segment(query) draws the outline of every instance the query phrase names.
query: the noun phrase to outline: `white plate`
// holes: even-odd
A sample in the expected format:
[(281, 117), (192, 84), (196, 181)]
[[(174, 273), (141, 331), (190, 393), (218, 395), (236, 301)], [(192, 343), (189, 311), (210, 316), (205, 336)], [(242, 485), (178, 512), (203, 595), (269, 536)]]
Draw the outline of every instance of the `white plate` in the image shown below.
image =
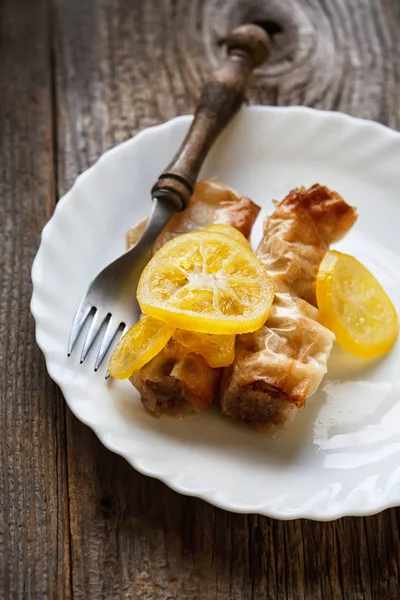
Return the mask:
[[(75, 309), (88, 284), (98, 271), (124, 251), (126, 230), (150, 211), (149, 189), (174, 153), (192, 120), (188, 115), (142, 132), (134, 138), (108, 152), (90, 169), (79, 178), (69, 193), (61, 199), (51, 220), (46, 226), (32, 272), (34, 289), (31, 308), (36, 321), (37, 341), (45, 355), (49, 374), (57, 382), (74, 414), (93, 429), (105, 446), (125, 457), (139, 471), (158, 478), (181, 493), (198, 496), (218, 506), (237, 512), (254, 512), (284, 519), (302, 517), (325, 520), (345, 515), (367, 515), (400, 502), (400, 343), (386, 359), (372, 364), (354, 359), (335, 348), (327, 375), (318, 391), (287, 430), (274, 439), (251, 431), (211, 411), (180, 421), (167, 418), (155, 419), (144, 410), (133, 387), (128, 382), (105, 381), (103, 372), (93, 373), (96, 345), (83, 365), (79, 365), (79, 347), (71, 358), (66, 357), (67, 340)], [(217, 143), (206, 163), (201, 176), (216, 176), (253, 199), (265, 209), (256, 226), (253, 243), (260, 237), (262, 216), (272, 209), (271, 199), (280, 199), (293, 187), (321, 182), (335, 189), (360, 210), (356, 227), (338, 247), (356, 256), (375, 273), (400, 310), (400, 135), (378, 124), (339, 114), (296, 107), (288, 108), (254, 107), (243, 109)]]

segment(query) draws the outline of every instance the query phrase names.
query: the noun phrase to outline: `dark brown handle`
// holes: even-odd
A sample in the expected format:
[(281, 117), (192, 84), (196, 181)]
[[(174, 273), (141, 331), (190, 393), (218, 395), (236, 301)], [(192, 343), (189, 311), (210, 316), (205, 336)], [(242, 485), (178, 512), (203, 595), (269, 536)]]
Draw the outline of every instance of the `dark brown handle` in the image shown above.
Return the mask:
[(183, 210), (187, 205), (203, 162), (213, 143), (239, 109), (243, 101), (246, 85), (252, 70), (264, 62), (269, 52), (269, 40), (265, 31), (256, 25), (244, 25), (232, 31), (225, 41), (228, 52), (228, 58), (221, 68), (214, 72), (210, 80), (204, 87), (190, 128), (179, 150), (153, 187), (152, 192), (153, 198), (163, 198), (174, 205), (177, 210)]

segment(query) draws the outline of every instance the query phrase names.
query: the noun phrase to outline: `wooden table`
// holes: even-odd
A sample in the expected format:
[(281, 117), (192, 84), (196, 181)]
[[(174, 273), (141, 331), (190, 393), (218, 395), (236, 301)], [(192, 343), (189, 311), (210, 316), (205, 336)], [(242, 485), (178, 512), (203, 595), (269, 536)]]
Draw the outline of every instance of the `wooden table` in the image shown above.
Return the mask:
[(1, 360), (0, 377), (1, 450), (0, 465), (0, 599), (195, 599), (202, 600), (291, 599), (399, 599), (399, 512), (395, 508), (369, 518), (347, 518), (326, 524), (307, 521), (281, 522), (263, 517), (228, 514), (196, 499), (179, 496), (164, 485), (137, 473), (121, 458), (104, 449), (91, 431), (72, 416), (55, 384), (47, 376), (42, 355), (35, 344), (33, 320), (29, 312), (31, 264), (40, 240), (40, 231), (52, 213), (56, 201), (82, 172), (110, 147), (134, 135), (138, 130), (192, 110), (200, 84), (221, 56), (216, 40), (231, 26), (252, 20), (263, 24), (272, 35), (273, 49), (270, 63), (260, 70), (249, 93), (250, 102), (281, 105), (300, 104), (348, 112), (400, 128), (400, 5), (398, 0), (2, 0), (0, 4), (0, 223), (1, 234), (0, 305)]

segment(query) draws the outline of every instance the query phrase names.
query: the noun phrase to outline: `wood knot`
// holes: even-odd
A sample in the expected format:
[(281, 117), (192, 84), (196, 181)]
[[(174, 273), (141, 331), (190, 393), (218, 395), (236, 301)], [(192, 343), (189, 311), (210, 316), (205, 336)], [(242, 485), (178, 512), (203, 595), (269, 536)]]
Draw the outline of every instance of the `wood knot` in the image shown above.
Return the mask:
[(284, 30), (282, 24), (280, 24), (273, 20), (265, 19), (267, 20), (254, 21), (253, 20), (254, 24), (258, 26), (266, 32), (270, 38), (272, 38), (276, 35), (278, 34), (282, 34)]
[(270, 52), (268, 60), (257, 68), (256, 74), (264, 78), (266, 84), (274, 86), (281, 82), (282, 78), (303, 67), (304, 63), (311, 59), (316, 46), (317, 34), (313, 21), (305, 7), (305, 3), (300, 3), (296, 0), (267, 0), (213, 0), (207, 0), (204, 9), (203, 25), (204, 39), (207, 55), (214, 69), (222, 59), (222, 52), (219, 42), (233, 28), (246, 24), (254, 24), (261, 28), (268, 34), (270, 42)]
[(114, 515), (115, 515), (116, 511), (116, 507), (115, 503), (113, 499), (109, 497), (105, 497), (101, 499), (100, 504), (100, 509), (102, 514), (104, 518), (109, 518)]

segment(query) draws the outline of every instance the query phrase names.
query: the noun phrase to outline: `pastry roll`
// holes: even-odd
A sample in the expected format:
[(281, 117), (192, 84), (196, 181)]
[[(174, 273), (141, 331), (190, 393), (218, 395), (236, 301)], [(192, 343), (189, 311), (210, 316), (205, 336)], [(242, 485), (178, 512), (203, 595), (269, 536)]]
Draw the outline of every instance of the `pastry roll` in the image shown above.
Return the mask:
[(319, 323), (316, 305), (316, 278), (321, 261), (330, 244), (338, 240), (351, 228), (357, 217), (355, 209), (347, 204), (337, 193), (319, 185), (315, 185), (307, 190), (303, 188), (292, 191), (276, 208), (273, 214), (265, 221), (263, 238), (256, 252), (266, 266), (275, 286), (275, 297), (267, 323), (256, 332), (237, 336), (235, 360), (231, 366), (225, 368), (222, 381), (220, 402), (223, 413), (262, 429), (272, 429), (284, 425), (317, 389), (327, 369), (327, 363), (334, 340), (334, 335)]
[[(181, 416), (207, 408), (218, 394), (223, 369), (212, 369), (201, 355), (191, 353), (186, 356), (174, 356), (174, 346), (172, 340), (168, 347), (132, 375), (130, 381), (140, 392), (142, 401), (147, 410), (155, 415), (166, 414)], [(174, 215), (169, 223), (156, 241), (154, 251), (167, 241), (180, 234), (201, 230), (212, 224), (224, 223), (235, 227), (248, 238), (260, 208), (249, 199), (241, 196), (216, 179), (198, 181), (187, 209)], [(133, 245), (139, 239), (146, 222), (142, 222), (129, 231), (127, 236), (128, 246)]]
[[(187, 209), (173, 215), (169, 222), (155, 242), (153, 252), (157, 251), (164, 243), (181, 234), (202, 230), (213, 224), (225, 224), (235, 227), (247, 238), (250, 236), (251, 230), (260, 208), (248, 198), (240, 195), (217, 179), (200, 180), (196, 185)], [(145, 219), (128, 231), (127, 236), (127, 242), (128, 248), (132, 247), (140, 238), (146, 224)]]

